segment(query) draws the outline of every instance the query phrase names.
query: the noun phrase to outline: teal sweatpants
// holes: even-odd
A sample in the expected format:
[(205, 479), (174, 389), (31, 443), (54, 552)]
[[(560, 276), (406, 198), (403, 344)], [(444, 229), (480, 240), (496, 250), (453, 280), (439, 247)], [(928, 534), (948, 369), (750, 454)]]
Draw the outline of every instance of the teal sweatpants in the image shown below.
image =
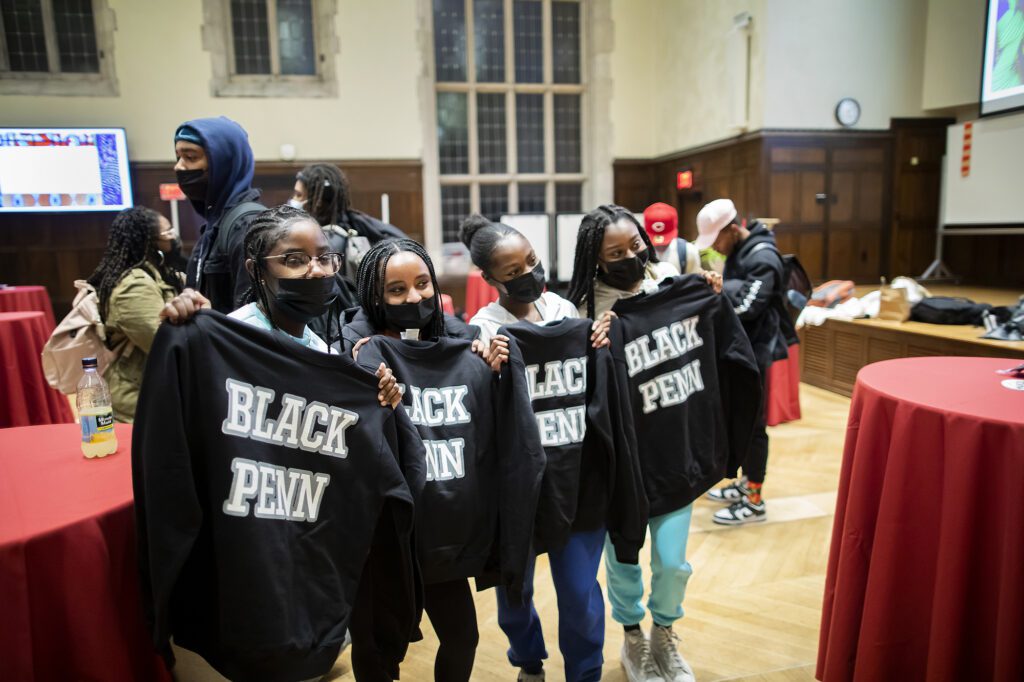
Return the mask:
[[(692, 573), (692, 568), (686, 560), (686, 551), (692, 511), (692, 504), (683, 508), (649, 520), (651, 539), (651, 566), (652, 574), (650, 594), (646, 605), (656, 625), (669, 626), (684, 615), (682, 605), (687, 583)], [(610, 538), (606, 537), (605, 556), (607, 579), (607, 590), (614, 620), (623, 625), (639, 624), (644, 619), (645, 611), (643, 603), (644, 587), (641, 567), (637, 565), (623, 564), (617, 561)]]

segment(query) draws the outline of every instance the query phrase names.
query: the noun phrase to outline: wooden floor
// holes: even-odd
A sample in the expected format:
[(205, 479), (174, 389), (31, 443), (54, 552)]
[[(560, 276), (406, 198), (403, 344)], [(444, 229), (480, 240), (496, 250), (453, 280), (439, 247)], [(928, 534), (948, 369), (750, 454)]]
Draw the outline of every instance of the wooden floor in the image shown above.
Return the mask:
[[(803, 420), (770, 429), (769, 476), (765, 488), (769, 522), (738, 528), (716, 527), (710, 519), (717, 506), (703, 500), (696, 504), (687, 557), (694, 568), (684, 604), (685, 616), (675, 627), (682, 640), (681, 650), (694, 669), (698, 681), (733, 680), (748, 682), (783, 682), (813, 680), (825, 574), (849, 400), (842, 396), (801, 384)], [(476, 601), (481, 636), (473, 680), (515, 680), (517, 672), (506, 660), (507, 641), (497, 624), (493, 591), (478, 593)], [(550, 658), (546, 663), (547, 681), (564, 680), (557, 642), (557, 610), (546, 559), (542, 557), (537, 563), (536, 606), (542, 618)], [(402, 669), (402, 681), (431, 681), (436, 638), (424, 619), (424, 641), (412, 645)], [(604, 679), (613, 682), (626, 680), (620, 664), (621, 630), (608, 613), (606, 624)], [(348, 653), (344, 653), (326, 680), (352, 680)], [(641, 555), (641, 564), (649, 567), (649, 555), (646, 546)]]

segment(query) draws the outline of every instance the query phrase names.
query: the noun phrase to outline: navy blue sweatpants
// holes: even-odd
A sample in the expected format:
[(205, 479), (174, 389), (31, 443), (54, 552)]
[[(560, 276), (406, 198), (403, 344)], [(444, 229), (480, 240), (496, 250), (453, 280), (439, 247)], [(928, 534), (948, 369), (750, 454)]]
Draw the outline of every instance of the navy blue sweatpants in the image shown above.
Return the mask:
[[(556, 593), (559, 616), (559, 645), (565, 664), (566, 682), (591, 682), (600, 679), (603, 657), (605, 604), (597, 576), (605, 535), (604, 529), (591, 532), (573, 533), (564, 548), (549, 553), (551, 573)], [(548, 654), (545, 646), (541, 623), (532, 601), (535, 557), (530, 557), (525, 580), (523, 606), (510, 606), (503, 588), (497, 589), (498, 620), (510, 643), (508, 654), (510, 663), (531, 673), (539, 672)]]

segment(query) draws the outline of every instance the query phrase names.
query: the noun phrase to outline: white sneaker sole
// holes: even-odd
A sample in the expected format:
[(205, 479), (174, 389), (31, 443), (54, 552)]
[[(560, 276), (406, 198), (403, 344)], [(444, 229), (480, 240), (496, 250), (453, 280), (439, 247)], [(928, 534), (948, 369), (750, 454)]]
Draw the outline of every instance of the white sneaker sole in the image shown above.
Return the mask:
[(642, 672), (634, 668), (630, 662), (628, 656), (628, 650), (625, 643), (620, 651), (620, 661), (626, 676), (627, 682), (647, 682), (647, 678), (643, 676)]
[(712, 495), (712, 492), (708, 492), (703, 496), (707, 499), (718, 504), (726, 505), (730, 505), (741, 500), (741, 497), (736, 497), (734, 498), (730, 497), (716, 496)]
[(763, 522), (767, 520), (767, 514), (751, 517), (744, 519), (722, 519), (715, 516), (711, 517), (713, 522), (720, 525), (731, 526), (736, 526)]

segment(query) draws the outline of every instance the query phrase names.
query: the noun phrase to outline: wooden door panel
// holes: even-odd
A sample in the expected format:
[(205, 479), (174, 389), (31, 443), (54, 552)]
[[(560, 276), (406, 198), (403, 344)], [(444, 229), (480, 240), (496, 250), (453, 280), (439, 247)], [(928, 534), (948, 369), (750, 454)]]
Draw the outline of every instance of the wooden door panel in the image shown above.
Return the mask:
[(817, 195), (825, 193), (825, 173), (821, 171), (800, 171), (799, 176), (799, 222), (803, 224), (820, 224), (824, 222), (824, 204), (818, 202)]
[(864, 222), (881, 227), (883, 216), (883, 204), (884, 200), (883, 175), (881, 171), (868, 171), (860, 174), (858, 192), (858, 219)]
[(850, 279), (860, 282), (873, 282), (877, 279), (880, 256), (881, 230), (865, 225), (859, 225), (847, 228), (833, 228), (829, 231), (828, 250), (828, 279)]
[(849, 223), (854, 219), (855, 193), (857, 182), (857, 174), (851, 171), (836, 171), (831, 174), (831, 187), (830, 196), (831, 204), (829, 208), (829, 221), (830, 227)]
[(823, 230), (809, 230), (799, 233), (796, 247), (792, 252), (797, 254), (809, 277), (815, 284), (824, 281), (825, 269), (825, 239)]
[(798, 202), (798, 178), (796, 172), (773, 172), (770, 181), (770, 217), (779, 219), (783, 224), (791, 224), (798, 221), (798, 214), (797, 210)]

